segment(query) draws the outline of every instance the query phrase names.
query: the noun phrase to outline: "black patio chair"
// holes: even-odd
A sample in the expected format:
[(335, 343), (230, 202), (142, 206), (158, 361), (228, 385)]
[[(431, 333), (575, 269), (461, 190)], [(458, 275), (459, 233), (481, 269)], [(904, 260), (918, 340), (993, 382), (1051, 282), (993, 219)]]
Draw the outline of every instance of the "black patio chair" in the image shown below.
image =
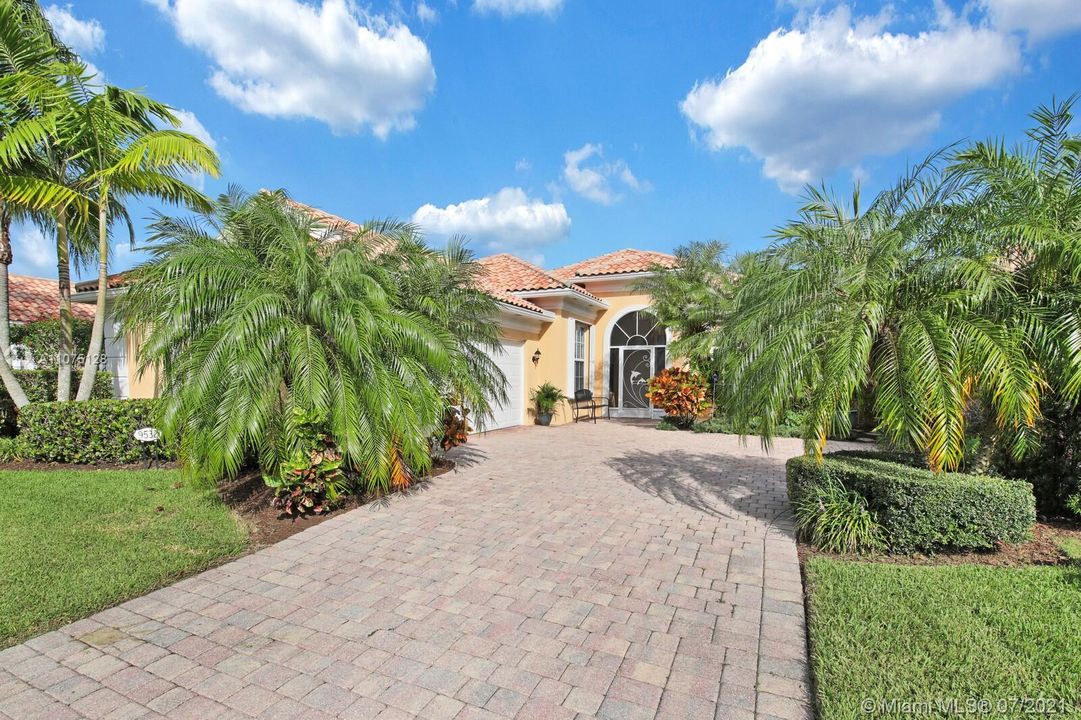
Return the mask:
[(602, 410), (606, 419), (608, 418), (609, 404), (606, 399), (597, 399), (589, 389), (582, 389), (576, 391), (570, 400), (573, 412), (573, 419), (576, 424), (581, 419), (591, 420), (595, 423), (598, 415)]

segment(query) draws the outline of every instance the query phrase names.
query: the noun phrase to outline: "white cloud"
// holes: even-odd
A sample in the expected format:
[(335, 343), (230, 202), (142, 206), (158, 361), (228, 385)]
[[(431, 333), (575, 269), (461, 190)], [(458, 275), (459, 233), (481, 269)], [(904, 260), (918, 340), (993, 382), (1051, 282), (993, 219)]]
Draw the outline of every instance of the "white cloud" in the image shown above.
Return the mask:
[(939, 125), (941, 110), (950, 103), (976, 90), (987, 88), (1022, 66), (1018, 38), (953, 17), (945, 6), (940, 6), (937, 27), (915, 35), (887, 32), (888, 14), (867, 18), (854, 18), (845, 6), (825, 15), (814, 14), (800, 27), (776, 30), (754, 47), (743, 64), (722, 78), (698, 83), (680, 104), (683, 112), (711, 149), (745, 148), (763, 161), (763, 173), (790, 192), (841, 167), (854, 167), (866, 156), (891, 154), (925, 140)]
[(528, 172), (532, 169), (532, 165), (530, 161), (526, 158), (522, 158), (517, 160), (515, 164), (515, 172)]
[(555, 15), (561, 8), (564, 0), (474, 0), (473, 7), (476, 11), (484, 13), (496, 13), (505, 17), (526, 14), (545, 14), (551, 16)]
[(33, 225), (22, 223), (13, 225), (12, 234), (13, 264), (17, 271), (33, 275), (43, 275), (56, 277), (56, 248), (54, 239), (46, 237), (39, 228)]
[(147, 0), (165, 11), (183, 42), (206, 53), (214, 63), (209, 82), (216, 92), (242, 110), (272, 117), (311, 118), (324, 122), (336, 132), (357, 132), (366, 127), (382, 139), (392, 132), (410, 130), (415, 124), (415, 116), (435, 86), (436, 78), (428, 47), (402, 23), (360, 11), (351, 0), (325, 0), (317, 5), (291, 0)]
[(215, 139), (197, 117), (194, 113), (183, 109), (173, 108), (172, 112), (181, 123), (178, 129), (183, 132), (190, 134), (201, 140), (212, 149), (217, 150), (217, 143)]
[(78, 53), (89, 54), (102, 50), (105, 44), (105, 32), (100, 22), (95, 19), (80, 20), (71, 13), (71, 5), (60, 6), (54, 4), (43, 7), (43, 12), (56, 33), (60, 40)]
[(439, 12), (422, 0), (416, 6), (416, 15), (419, 20), (424, 23), (435, 23), (439, 18)]
[[(182, 109), (172, 108), (172, 112), (180, 122), (179, 130), (194, 136), (202, 141), (215, 151), (218, 149), (216, 140), (193, 112)], [(206, 176), (201, 172), (184, 172), (184, 179), (190, 184), (202, 192), (205, 188)]]
[[(630, 189), (638, 191), (648, 191), (649, 185), (638, 179), (624, 161), (603, 162), (603, 146), (588, 143), (580, 148), (568, 151), (564, 154), (563, 177), (572, 190), (582, 196), (599, 203), (607, 205), (619, 201), (623, 196), (612, 186), (614, 181)], [(599, 161), (586, 168), (584, 164), (594, 158)]]
[(566, 236), (572, 221), (562, 203), (546, 203), (540, 199), (530, 198), (522, 188), (506, 187), (492, 195), (448, 205), (442, 208), (426, 203), (413, 214), (412, 220), (426, 232), (440, 236), (461, 234), (480, 242), (489, 250), (508, 250), (520, 252), (530, 252)]
[(1077, 0), (981, 0), (980, 4), (986, 11), (992, 23), (998, 28), (1008, 31), (1024, 31), (1034, 42), (1081, 29), (1081, 2)]

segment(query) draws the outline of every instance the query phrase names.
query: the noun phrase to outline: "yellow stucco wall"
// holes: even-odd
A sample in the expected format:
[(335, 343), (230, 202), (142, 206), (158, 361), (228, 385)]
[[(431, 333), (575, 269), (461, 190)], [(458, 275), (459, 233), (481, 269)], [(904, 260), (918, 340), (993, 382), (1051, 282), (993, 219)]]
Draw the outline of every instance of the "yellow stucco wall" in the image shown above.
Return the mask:
[[(573, 325), (577, 320), (592, 325), (588, 357), (591, 386), (596, 398), (608, 398), (605, 374), (607, 359), (605, 345), (612, 324), (630, 310), (649, 307), (649, 295), (622, 290), (605, 292), (589, 290), (608, 304), (606, 309), (598, 309), (590, 315), (572, 314), (554, 304), (549, 304), (540, 299), (530, 299), (555, 313), (555, 318), (536, 333), (524, 333), (517, 331), (506, 331), (502, 337), (509, 340), (524, 340), (526, 399), (526, 424), (533, 424), (535, 416), (534, 408), (528, 399), (531, 391), (545, 382), (551, 382), (570, 396), (573, 391), (572, 357), (573, 351)], [(573, 420), (569, 403), (563, 403), (553, 418), (552, 425), (565, 424)], [(535, 366), (532, 361), (533, 353), (539, 349), (542, 357)]]
[(129, 398), (136, 399), (157, 397), (160, 389), (160, 372), (157, 367), (149, 368), (146, 372), (139, 374), (139, 348), (141, 344), (141, 337), (134, 337), (128, 334), (125, 338), (125, 352), (127, 361), (128, 387)]

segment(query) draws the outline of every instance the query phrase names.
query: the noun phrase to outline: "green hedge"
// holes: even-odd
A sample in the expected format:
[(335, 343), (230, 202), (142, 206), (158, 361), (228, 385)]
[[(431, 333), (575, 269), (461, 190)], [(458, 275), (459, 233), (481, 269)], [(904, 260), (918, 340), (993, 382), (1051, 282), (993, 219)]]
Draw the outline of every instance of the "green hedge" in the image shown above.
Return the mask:
[[(37, 369), (35, 370), (16, 370), (14, 373), (31, 403), (51, 402), (56, 399), (57, 369)], [(0, 436), (13, 436), (17, 431), (17, 412), (14, 403), (1, 382), (0, 385)], [(96, 375), (92, 397), (98, 399), (108, 399), (113, 397), (112, 378), (111, 373), (99, 371)], [(72, 393), (74, 394), (80, 382), (82, 370), (72, 371)]]
[(852, 451), (827, 454), (821, 463), (804, 456), (793, 458), (787, 462), (788, 495), (794, 504), (813, 488), (832, 478), (862, 496), (882, 529), (884, 538), (893, 552), (932, 551), (945, 548), (964, 549), (993, 548), (998, 541), (1017, 543), (1027, 539), (1035, 522), (1035, 501), (1031, 484), (1019, 481), (954, 473), (934, 474), (928, 470), (897, 462), (895, 456)]
[[(87, 464), (102, 463), (136, 463), (142, 458), (142, 445), (133, 438), (133, 432), (140, 427), (153, 426), (158, 404), (157, 400), (92, 400), (84, 402), (55, 402), (31, 404), (22, 409), (19, 419), (20, 436), (27, 459), (45, 462), (57, 462)], [(164, 458), (172, 459), (176, 454), (165, 448), (162, 453)]]

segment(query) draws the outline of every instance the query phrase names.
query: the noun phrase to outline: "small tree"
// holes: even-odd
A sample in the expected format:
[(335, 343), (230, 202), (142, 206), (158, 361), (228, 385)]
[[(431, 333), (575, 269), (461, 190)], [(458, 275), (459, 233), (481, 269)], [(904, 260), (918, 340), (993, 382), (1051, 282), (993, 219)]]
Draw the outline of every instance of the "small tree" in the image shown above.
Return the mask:
[(358, 232), (324, 227), (315, 218), (289, 204), (283, 192), (249, 195), (233, 190), (195, 221), (160, 216), (153, 226), (152, 260), (132, 270), (130, 288), (118, 302), (118, 313), (130, 331), (144, 335), (140, 367), (160, 366), (164, 379), (162, 428), (168, 438), (179, 438), (182, 453), (194, 471), (213, 480), (235, 474), (253, 455), (268, 475), (275, 475), (297, 446), (296, 411), (322, 419), (323, 431), (342, 455), (342, 471), (362, 477), (366, 491), (381, 492), (403, 484), (430, 465), (430, 439), (442, 422), (447, 389), (462, 352), (459, 340), (437, 321), (411, 309), (413, 300), (405, 297), (413, 283), (400, 281), (407, 269), (390, 272), (394, 261), (380, 255), (409, 238), (409, 230), (393, 223), (364, 226)]

